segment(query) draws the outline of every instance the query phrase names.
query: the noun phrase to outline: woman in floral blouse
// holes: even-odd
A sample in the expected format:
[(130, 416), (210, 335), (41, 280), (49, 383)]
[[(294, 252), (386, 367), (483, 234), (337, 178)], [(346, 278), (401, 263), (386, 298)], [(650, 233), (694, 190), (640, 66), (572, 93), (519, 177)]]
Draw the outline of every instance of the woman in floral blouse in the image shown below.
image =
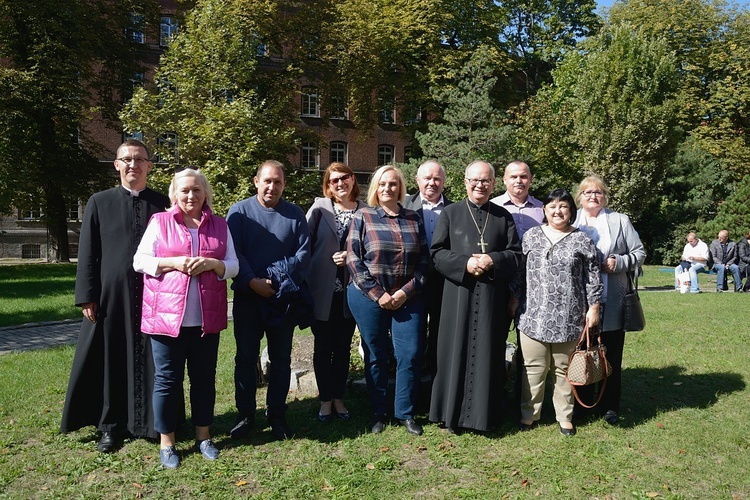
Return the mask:
[(530, 229), (524, 236), (522, 244), (524, 263), (511, 287), (514, 295), (511, 306), (521, 312), (518, 322), (519, 340), (524, 357), (521, 379), (522, 394), (520, 430), (530, 430), (540, 418), (547, 374), (551, 368), (555, 375), (553, 402), (560, 431), (565, 436), (575, 435), (576, 429), (572, 422), (574, 403), (572, 388), (565, 378), (569, 358), (583, 330), (584, 325), (591, 327), (598, 325), (602, 288), (598, 255), (593, 241), (584, 233), (572, 225), (576, 215), (574, 198), (565, 189), (555, 189), (544, 199), (544, 210), (547, 224)]

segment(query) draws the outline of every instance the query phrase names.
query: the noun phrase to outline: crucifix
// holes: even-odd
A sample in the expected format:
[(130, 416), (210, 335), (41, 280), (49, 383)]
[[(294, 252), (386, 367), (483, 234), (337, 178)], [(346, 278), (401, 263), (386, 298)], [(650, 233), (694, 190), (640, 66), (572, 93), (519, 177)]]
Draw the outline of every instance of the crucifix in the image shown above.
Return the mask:
[(488, 244), (484, 240), (483, 235), (481, 235), (480, 240), (477, 244), (481, 249), (481, 253), (486, 253), (486, 248)]

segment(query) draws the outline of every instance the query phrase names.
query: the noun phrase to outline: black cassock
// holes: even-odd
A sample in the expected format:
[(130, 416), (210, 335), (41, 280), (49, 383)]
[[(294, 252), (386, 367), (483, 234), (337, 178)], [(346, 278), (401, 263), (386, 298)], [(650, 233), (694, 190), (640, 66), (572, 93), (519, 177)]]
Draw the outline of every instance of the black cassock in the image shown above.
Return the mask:
[(73, 431), (92, 424), (102, 431), (128, 431), (135, 437), (156, 437), (151, 399), (153, 387), (154, 371), (149, 338), (140, 332), (140, 321), (143, 281), (142, 275), (133, 271), (133, 257), (145, 229), (152, 214), (163, 211), (170, 204), (167, 197), (147, 188), (134, 198), (126, 188), (118, 187), (94, 194), (87, 203), (82, 224), (79, 245), (75, 293), (76, 306), (91, 302), (98, 302), (97, 323), (83, 319), (72, 367), (61, 424), (61, 432)]
[[(505, 363), (505, 343), (507, 339), (507, 308), (509, 297), (508, 284), (515, 274), (521, 258), (521, 248), (512, 217), (504, 208), (489, 202), (479, 207), (465, 200), (444, 208), (434, 233), (430, 253), (435, 267), (445, 277), (437, 349), (437, 370), (432, 389), (430, 411), (430, 421), (445, 422), (446, 426), (484, 431), (498, 424), (504, 401)], [(467, 262), (473, 253), (488, 253), (494, 262), (493, 269), (477, 277), (466, 271)], [(482, 251), (482, 240), (486, 251)]]

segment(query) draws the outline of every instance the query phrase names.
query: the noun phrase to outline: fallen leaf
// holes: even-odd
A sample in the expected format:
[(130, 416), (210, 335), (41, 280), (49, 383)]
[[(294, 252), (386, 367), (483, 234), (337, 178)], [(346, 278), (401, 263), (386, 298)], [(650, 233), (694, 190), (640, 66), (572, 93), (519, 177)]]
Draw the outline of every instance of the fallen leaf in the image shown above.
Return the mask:
[(427, 450), (427, 447), (423, 445), (421, 445), (417, 447), (417, 451), (418, 451), (422, 452)]
[(686, 453), (686, 450), (685, 449), (681, 449), (677, 452), (680, 453)]
[(135, 497), (137, 499), (143, 498), (143, 493), (139, 491), (140, 492), (136, 492)]
[(244, 480), (240, 480), (235, 483), (236, 486), (244, 486), (248, 484), (248, 482)]
[(659, 493), (657, 492), (650, 492), (646, 493), (646, 496), (650, 498), (654, 498), (659, 496)]
[(656, 427), (660, 429), (663, 429), (664, 428), (664, 424), (662, 423), (656, 423)]
[(10, 425), (15, 425), (15, 420), (13, 419), (12, 418), (9, 422)]
[(373, 463), (370, 463), (366, 464), (365, 468), (369, 470), (374, 470), (375, 468), (374, 464)]
[(493, 478), (489, 478), (489, 481), (492, 482), (499, 482), (499, 478), (495, 477), (491, 477)]
[(529, 482), (528, 479), (524, 479), (521, 484), (523, 488), (524, 487), (525, 488), (529, 486)]
[(674, 386), (678, 386), (682, 385), (682, 382), (674, 382), (673, 384)]
[(132, 483), (133, 486), (140, 489), (143, 489), (143, 486), (141, 484), (137, 483)]
[(519, 474), (519, 471), (518, 470), (514, 470), (511, 472), (511, 476), (517, 476), (515, 475)]
[(324, 486), (322, 488), (323, 491), (331, 491), (335, 490), (335, 487), (328, 485)]
[(389, 449), (391, 448), (383, 446), (385, 447), (381, 447), (380, 450), (381, 452), (385, 452), (389, 451)]

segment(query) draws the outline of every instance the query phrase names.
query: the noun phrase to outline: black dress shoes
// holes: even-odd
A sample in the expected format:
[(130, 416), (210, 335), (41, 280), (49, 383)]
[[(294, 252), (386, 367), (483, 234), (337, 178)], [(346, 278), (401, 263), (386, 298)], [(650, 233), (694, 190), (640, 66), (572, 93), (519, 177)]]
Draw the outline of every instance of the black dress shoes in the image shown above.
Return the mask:
[(618, 415), (615, 411), (611, 410), (608, 410), (603, 416), (603, 418), (607, 423), (611, 425), (615, 425), (618, 423), (619, 419)]
[(371, 433), (375, 434), (379, 434), (383, 432), (385, 428), (386, 424), (386, 419), (385, 415), (376, 415), (373, 419), (370, 424)]
[(419, 436), (423, 434), (423, 429), (420, 425), (415, 422), (415, 419), (408, 419), (400, 420), (400, 424), (403, 425), (408, 433)]
[(574, 424), (571, 429), (565, 428), (561, 425), (559, 426), (560, 432), (561, 434), (565, 436), (572, 436), (576, 434), (576, 428)]
[(116, 445), (115, 437), (113, 432), (107, 431), (103, 431), (97, 446), (97, 450), (103, 453), (111, 453), (115, 451)]

